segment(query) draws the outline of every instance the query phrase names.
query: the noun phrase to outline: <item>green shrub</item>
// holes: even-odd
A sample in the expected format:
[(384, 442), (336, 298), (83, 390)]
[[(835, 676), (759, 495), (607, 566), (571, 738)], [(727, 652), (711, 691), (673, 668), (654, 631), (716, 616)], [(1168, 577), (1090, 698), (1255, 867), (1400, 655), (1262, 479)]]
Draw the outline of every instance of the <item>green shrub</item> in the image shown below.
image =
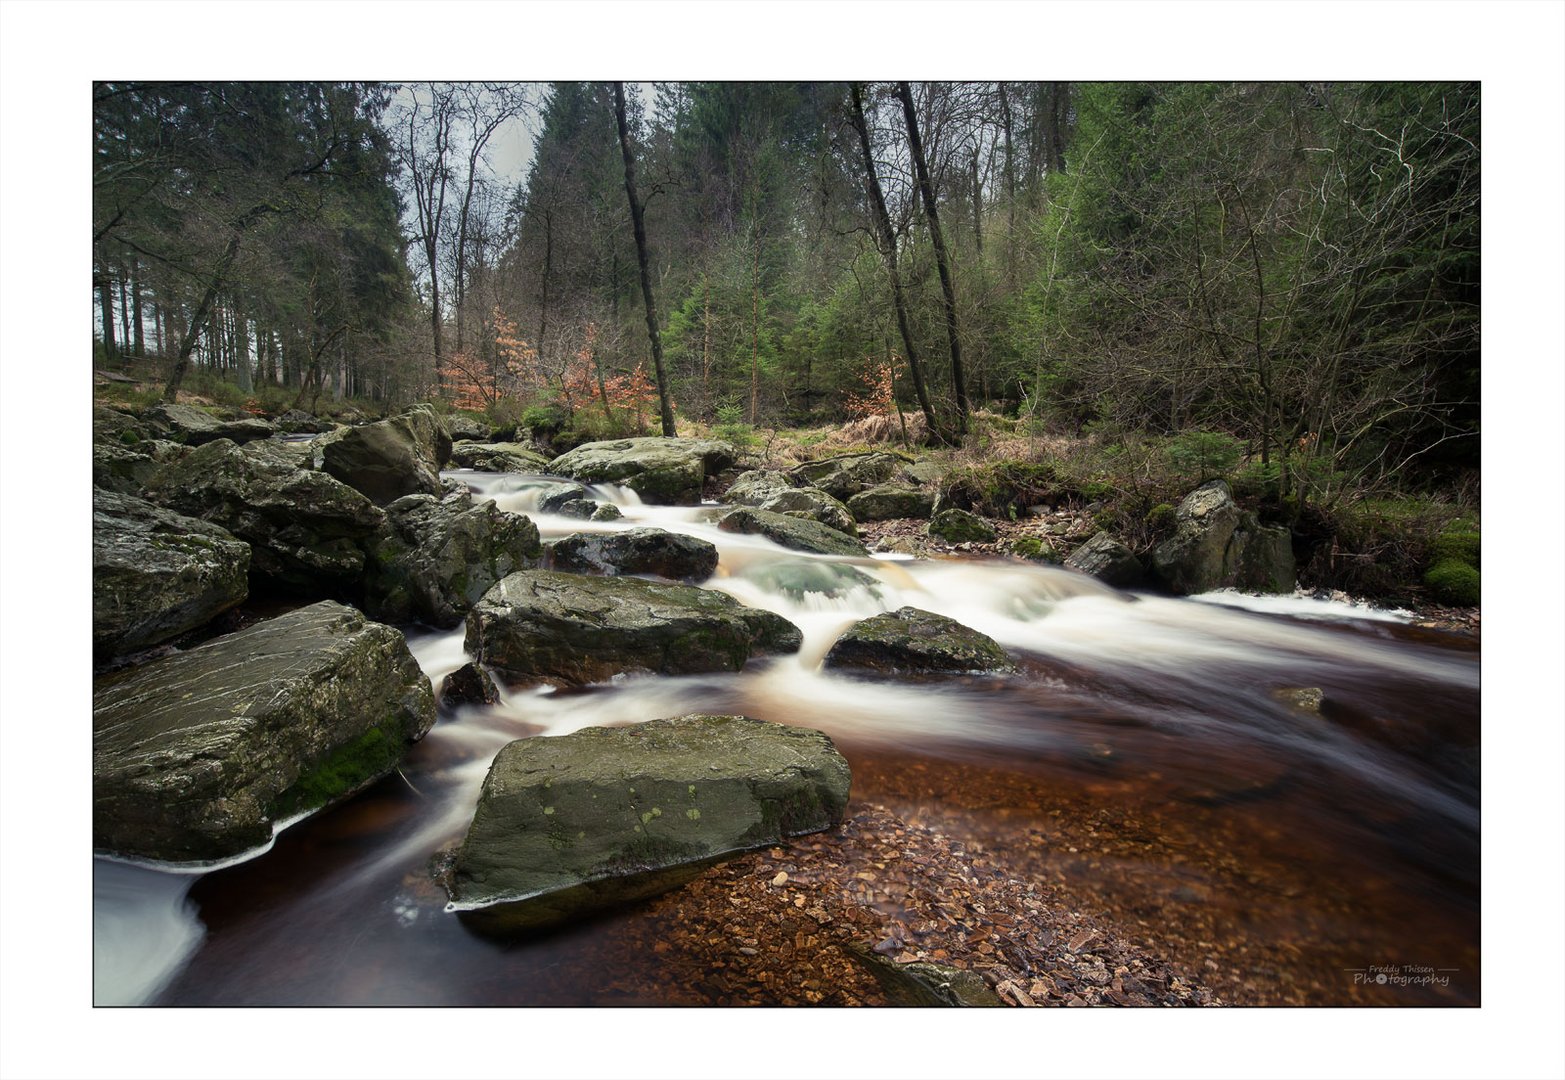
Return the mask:
[(1433, 565), (1424, 576), (1424, 583), (1434, 597), (1443, 603), (1458, 606), (1477, 606), (1481, 601), (1480, 572), (1469, 565), (1456, 559), (1446, 559)]
[(1225, 476), (1234, 469), (1241, 457), (1244, 445), (1242, 441), (1225, 433), (1205, 431), (1189, 431), (1169, 439), (1165, 452), (1171, 465), (1182, 473), (1196, 477), (1202, 481)]
[(1172, 527), (1177, 509), (1171, 504), (1165, 502), (1155, 505), (1145, 516), (1145, 522), (1149, 528), (1155, 531), (1161, 531)]
[(731, 443), (737, 447), (746, 448), (752, 448), (760, 444), (760, 439), (750, 424), (734, 422), (726, 422), (715, 425), (711, 432), (715, 438)]
[(992, 516), (1014, 520), (1020, 511), (1036, 503), (1051, 502), (1080, 494), (1076, 486), (1061, 479), (1052, 464), (1020, 461), (1000, 461), (982, 465), (963, 466), (950, 471), (940, 485), (939, 505), (971, 510)]
[(1474, 568), (1481, 567), (1480, 557), (1481, 551), (1480, 534), (1472, 531), (1454, 531), (1449, 529), (1433, 539), (1429, 548), (1429, 561), (1431, 565), (1449, 561), (1455, 561)]
[(1230, 479), (1230, 487), (1235, 497), (1242, 499), (1261, 499), (1275, 497), (1280, 493), (1281, 481), (1281, 464), (1275, 461), (1268, 462), (1250, 461), (1235, 470)]

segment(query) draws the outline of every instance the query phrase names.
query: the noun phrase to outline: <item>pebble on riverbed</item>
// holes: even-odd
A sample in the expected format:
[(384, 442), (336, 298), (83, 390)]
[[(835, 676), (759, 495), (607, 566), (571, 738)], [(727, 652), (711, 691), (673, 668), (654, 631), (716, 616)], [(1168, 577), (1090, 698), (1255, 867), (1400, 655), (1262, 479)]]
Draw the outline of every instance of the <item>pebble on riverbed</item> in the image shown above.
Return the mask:
[(923, 964), (974, 972), (1008, 1005), (1220, 1005), (1212, 990), (1088, 917), (1060, 906), (1047, 886), (1008, 877), (993, 868), (977, 867), (964, 846), (931, 829), (907, 823), (879, 806), (867, 806), (834, 830), (734, 860), (648, 905), (614, 933), (600, 964), (605, 971), (640, 972), (634, 956), (649, 951), (661, 958), (656, 975), (625, 974), (608, 982), (604, 999), (714, 1005), (882, 1005), (891, 1003), (862, 957), (865, 952), (896, 965)]

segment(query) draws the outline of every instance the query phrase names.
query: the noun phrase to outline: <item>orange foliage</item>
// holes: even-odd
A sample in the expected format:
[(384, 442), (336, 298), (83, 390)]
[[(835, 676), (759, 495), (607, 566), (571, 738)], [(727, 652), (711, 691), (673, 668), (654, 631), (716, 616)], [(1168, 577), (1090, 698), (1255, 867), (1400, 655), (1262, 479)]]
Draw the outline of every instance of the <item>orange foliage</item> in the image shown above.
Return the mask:
[(845, 409), (851, 419), (893, 415), (895, 411), (894, 384), (894, 362), (877, 362), (866, 360), (867, 367), (859, 376), (864, 388), (862, 392), (850, 391), (845, 402)]
[(459, 351), (448, 356), (440, 368), (441, 380), (453, 405), (458, 408), (473, 411), (483, 411), (505, 397), (525, 388), (535, 394), (541, 383), (536, 350), (518, 335), (516, 325), (497, 308), (492, 313), (494, 332), (494, 362), (488, 363), (466, 351)]

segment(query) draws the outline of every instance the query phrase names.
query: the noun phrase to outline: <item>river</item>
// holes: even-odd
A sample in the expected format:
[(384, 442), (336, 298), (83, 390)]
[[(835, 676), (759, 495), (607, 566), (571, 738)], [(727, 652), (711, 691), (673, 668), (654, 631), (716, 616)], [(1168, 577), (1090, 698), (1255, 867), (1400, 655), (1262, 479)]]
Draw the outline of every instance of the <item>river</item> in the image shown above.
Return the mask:
[[(447, 911), (431, 862), (464, 832), (490, 760), (507, 741), (696, 712), (730, 712), (826, 730), (853, 766), (853, 804), (879, 804), (908, 821), (933, 823), (1186, 967), (1232, 1002), (1258, 1004), (1474, 1005), (1479, 1003), (1479, 648), (1473, 639), (1414, 628), (1402, 614), (1316, 600), (1215, 594), (1187, 599), (1119, 592), (1071, 571), (1027, 563), (808, 556), (698, 521), (699, 509), (645, 506), (622, 488), (598, 489), (625, 517), (592, 523), (535, 513), (538, 478), (464, 472), (450, 473), (505, 509), (530, 513), (544, 537), (651, 525), (710, 539), (721, 555), (711, 587), (789, 618), (805, 633), (802, 652), (725, 675), (623, 677), (579, 690), (522, 689), (442, 718), (395, 774), (348, 802), (282, 829), (268, 849), (233, 865), (168, 870), (97, 858), (94, 868), (94, 1000), (100, 1004), (239, 1005), (592, 1005), (606, 1002), (593, 971), (594, 942), (613, 929), (614, 917), (508, 948), (472, 935)], [(945, 614), (996, 639), (1021, 661), (1021, 675), (905, 685), (821, 673), (820, 658), (852, 621), (906, 604)], [(412, 651), (435, 684), (466, 661), (461, 633), (408, 630)], [(1300, 707), (1289, 691), (1319, 689), (1319, 708)]]

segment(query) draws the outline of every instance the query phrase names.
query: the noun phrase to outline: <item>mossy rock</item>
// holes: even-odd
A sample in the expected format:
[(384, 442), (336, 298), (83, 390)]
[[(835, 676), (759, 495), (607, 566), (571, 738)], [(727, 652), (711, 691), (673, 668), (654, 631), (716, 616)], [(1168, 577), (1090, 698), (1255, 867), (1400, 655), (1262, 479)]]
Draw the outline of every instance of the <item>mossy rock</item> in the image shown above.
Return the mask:
[(998, 539), (994, 527), (977, 515), (961, 509), (949, 508), (937, 512), (927, 527), (928, 534), (951, 543), (990, 543)]
[(562, 737), (517, 740), (500, 750), (483, 785), (471, 825), (454, 862), (448, 886), (456, 911), (475, 930), (503, 937), (523, 933), (675, 888), (719, 861), (841, 823), (848, 802), (851, 773), (827, 736), (817, 731), (734, 716), (691, 715), (620, 728), (587, 728)]
[(720, 530), (727, 532), (760, 535), (783, 547), (816, 554), (867, 557), (868, 551), (860, 541), (812, 519), (748, 507), (720, 510), (711, 515)]
[(828, 669), (851, 669), (890, 675), (941, 675), (1005, 673), (1015, 670), (1003, 648), (991, 638), (952, 619), (913, 607), (905, 607), (857, 622), (840, 636), (827, 653), (822, 666)]
[(647, 437), (585, 443), (549, 462), (548, 471), (585, 484), (614, 483), (631, 488), (647, 503), (661, 505), (695, 505), (699, 503), (705, 478), (718, 474), (732, 465), (737, 452), (731, 444), (715, 440)]
[(269, 841), (279, 820), (345, 798), (390, 772), (411, 744), (426, 733), (436, 717), (433, 691), (398, 630), (368, 621), (354, 609), (324, 601), (102, 680), (94, 688), (93, 785), (94, 847), (110, 853), (171, 862), (208, 861), (239, 855)]
[(1455, 559), (1446, 559), (1432, 566), (1425, 575), (1424, 582), (1434, 597), (1441, 602), (1453, 606), (1469, 607), (1479, 605), (1481, 597), (1481, 574), (1476, 568)]

